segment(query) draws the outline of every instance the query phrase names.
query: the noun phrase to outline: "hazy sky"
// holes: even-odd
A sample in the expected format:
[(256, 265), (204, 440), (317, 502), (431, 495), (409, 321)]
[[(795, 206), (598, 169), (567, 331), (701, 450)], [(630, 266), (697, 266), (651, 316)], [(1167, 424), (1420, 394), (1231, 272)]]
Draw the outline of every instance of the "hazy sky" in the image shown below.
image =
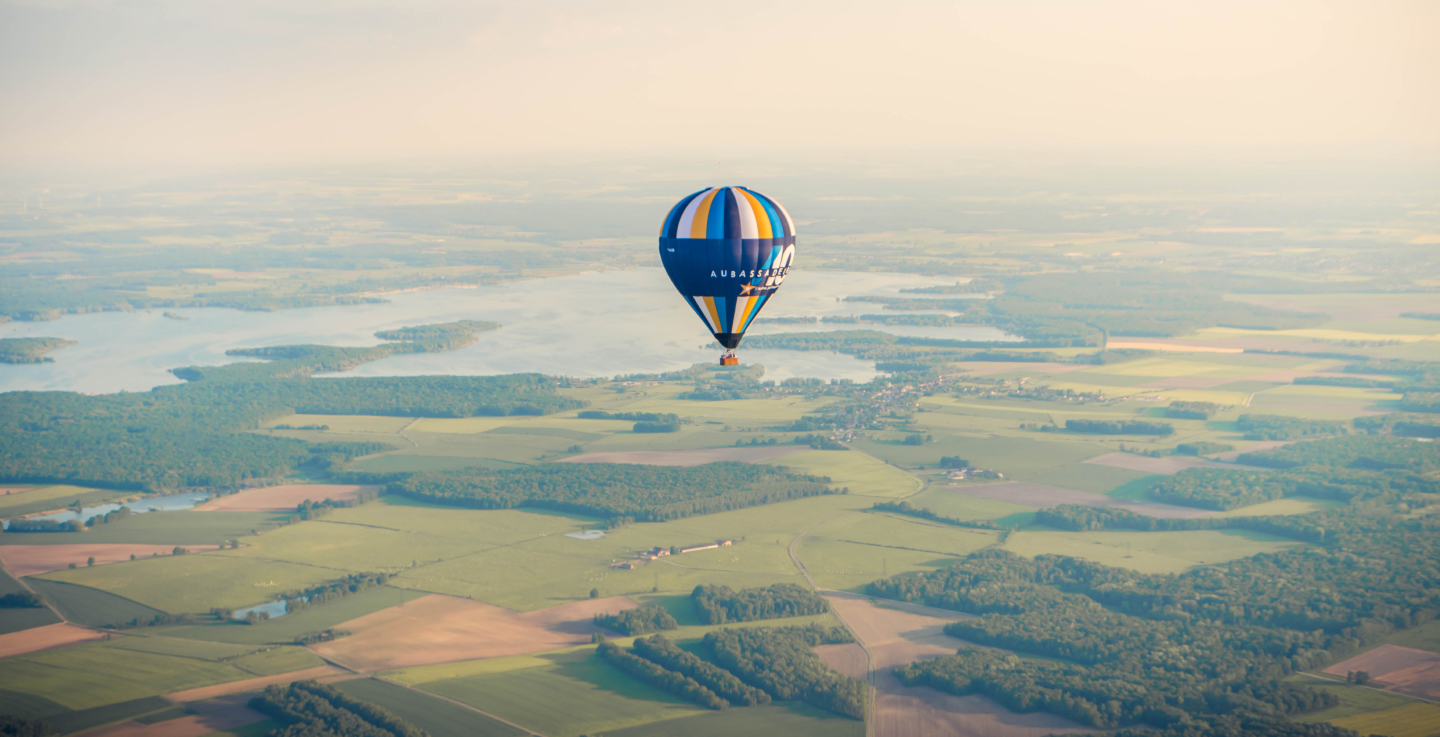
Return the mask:
[(13, 162), (57, 160), (216, 162), (373, 159), (550, 150), (681, 149), (736, 156), (782, 150), (941, 149), (966, 152), (1051, 151), (1227, 152), (1239, 156), (1290, 151), (1435, 153), (1440, 139), (1440, 2), (1192, 1), (1173, 0), (874, 2), (743, 0), (724, 2), (426, 2), (422, 0), (81, 0), (0, 1), (0, 157)]

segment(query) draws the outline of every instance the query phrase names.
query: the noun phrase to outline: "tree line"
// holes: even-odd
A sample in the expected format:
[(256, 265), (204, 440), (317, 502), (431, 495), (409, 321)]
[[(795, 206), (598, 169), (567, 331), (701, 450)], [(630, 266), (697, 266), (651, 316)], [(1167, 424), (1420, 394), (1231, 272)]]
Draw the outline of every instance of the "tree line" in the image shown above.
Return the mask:
[(637, 655), (661, 666), (693, 679), (726, 700), (733, 705), (748, 706), (769, 704), (771, 697), (763, 690), (747, 685), (730, 672), (704, 660), (694, 654), (681, 649), (663, 635), (656, 634), (648, 638), (637, 638), (634, 642), (632, 651)]
[(729, 706), (729, 702), (704, 685), (694, 679), (624, 649), (612, 642), (602, 642), (597, 647), (597, 652), (601, 658), (638, 680), (710, 709), (719, 710)]
[(864, 681), (831, 670), (810, 648), (820, 645), (853, 642), (853, 638), (842, 628), (828, 628), (813, 624), (805, 627), (726, 629), (706, 633), (703, 643), (718, 664), (751, 686), (764, 690), (772, 699), (796, 700), (857, 719), (864, 719), (866, 711), (866, 690)]
[(330, 686), (307, 680), (284, 685), (270, 685), (248, 702), (250, 707), (284, 725), (267, 733), (267, 737), (428, 737), (428, 733), (379, 706), (350, 697)]
[(474, 469), (417, 473), (387, 485), (387, 492), (435, 503), (481, 509), (540, 508), (611, 518), (629, 517), (637, 521), (661, 521), (838, 492), (826, 486), (827, 477), (791, 473), (786, 468), (730, 461), (687, 467), (676, 467), (601, 463), (559, 464), (503, 470)]
[(748, 588), (737, 591), (725, 586), (699, 585), (692, 592), (691, 598), (697, 614), (703, 623), (711, 625), (768, 619), (822, 614), (829, 611), (828, 601), (814, 591), (796, 584), (780, 583), (766, 587)]
[(623, 610), (615, 614), (596, 614), (593, 618), (594, 624), (627, 636), (643, 635), (663, 630), (675, 630), (679, 624), (665, 608), (657, 605), (648, 605), (635, 608)]

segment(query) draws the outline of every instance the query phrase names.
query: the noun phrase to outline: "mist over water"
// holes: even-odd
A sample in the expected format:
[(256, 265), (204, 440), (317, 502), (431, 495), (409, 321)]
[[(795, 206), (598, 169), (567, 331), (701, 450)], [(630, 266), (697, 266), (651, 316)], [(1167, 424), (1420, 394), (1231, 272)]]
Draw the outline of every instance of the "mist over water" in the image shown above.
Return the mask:
[[(500, 322), (501, 329), (483, 333), (474, 345), (443, 353), (398, 355), (359, 366), (344, 376), (477, 375), (531, 372), (578, 377), (599, 377), (675, 370), (716, 359), (721, 350), (657, 267), (515, 281), (472, 288), (449, 288), (389, 294), (389, 303), (306, 308), (269, 312), (247, 312), (216, 308), (174, 309), (189, 320), (166, 319), (160, 310), (79, 315), (50, 322), (0, 324), (0, 337), (48, 336), (79, 341), (52, 353), (53, 363), (0, 366), (0, 390), (65, 390), (95, 393), (146, 391), (158, 385), (181, 383), (168, 369), (192, 365), (219, 365), (244, 360), (224, 355), (227, 349), (310, 343), (349, 346), (378, 345), (374, 332), (406, 326), (466, 319)], [(1019, 340), (993, 328), (981, 326), (929, 327), (856, 324), (769, 324), (763, 318), (880, 313), (879, 304), (836, 301), (848, 295), (899, 295), (902, 288), (953, 284), (955, 280), (903, 274), (796, 270), (747, 334), (870, 328), (898, 334), (977, 340)], [(743, 363), (765, 365), (768, 379), (803, 377), (867, 380), (877, 375), (871, 363), (838, 353), (743, 349), (739, 351)]]

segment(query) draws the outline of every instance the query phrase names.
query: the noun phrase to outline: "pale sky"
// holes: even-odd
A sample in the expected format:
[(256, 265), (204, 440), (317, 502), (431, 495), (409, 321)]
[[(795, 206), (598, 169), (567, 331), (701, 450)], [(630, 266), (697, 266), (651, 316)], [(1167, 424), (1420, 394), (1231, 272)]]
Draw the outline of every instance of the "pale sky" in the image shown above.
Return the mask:
[(1436, 0), (1350, 2), (1231, 0), (1016, 0), (929, 2), (762, 1), (694, 2), (443, 2), (423, 0), (0, 0), (0, 157), (7, 161), (190, 162), (346, 161), (467, 154), (626, 150), (703, 151), (728, 156), (811, 150), (1081, 151), (1230, 152), (1239, 156), (1306, 151), (1433, 155), (1440, 147), (1440, 7)]

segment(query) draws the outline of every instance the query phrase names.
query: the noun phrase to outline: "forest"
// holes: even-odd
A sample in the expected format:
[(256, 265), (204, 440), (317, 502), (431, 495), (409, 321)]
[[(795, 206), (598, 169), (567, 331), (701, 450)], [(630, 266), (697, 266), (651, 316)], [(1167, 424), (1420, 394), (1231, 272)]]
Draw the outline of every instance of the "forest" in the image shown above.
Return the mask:
[(662, 635), (657, 634), (647, 638), (638, 638), (634, 641), (633, 652), (637, 655), (690, 678), (704, 685), (733, 705), (750, 706), (770, 703), (770, 696), (764, 691), (746, 684), (730, 672), (704, 660), (694, 654), (684, 650)]
[(594, 624), (627, 636), (642, 635), (664, 630), (672, 630), (678, 628), (678, 623), (666, 609), (657, 605), (649, 605), (620, 611), (615, 614), (596, 614), (593, 618)]
[(782, 583), (764, 587), (742, 589), (737, 591), (725, 586), (698, 585), (692, 592), (691, 598), (701, 622), (708, 625), (822, 614), (829, 611), (828, 600), (807, 588), (795, 584)]
[(611, 642), (601, 642), (597, 647), (597, 653), (602, 659), (636, 679), (707, 708), (718, 710), (729, 706), (729, 702), (719, 696), (713, 691), (692, 678), (628, 651)]
[(385, 491), (428, 502), (479, 509), (541, 508), (610, 518), (629, 517), (636, 521), (660, 521), (840, 492), (827, 486), (827, 477), (790, 473), (785, 468), (730, 461), (686, 467), (598, 463), (555, 464), (496, 471), (476, 468), (454, 471), (417, 473), (387, 485)]
[(866, 711), (866, 686), (862, 680), (841, 674), (829, 668), (810, 648), (820, 645), (852, 642), (853, 638), (842, 628), (826, 628), (814, 624), (804, 627), (723, 629), (705, 634), (703, 642), (718, 664), (752, 686), (763, 690), (774, 699), (799, 701), (858, 719), (864, 719)]
[(72, 345), (76, 341), (46, 337), (26, 337), (24, 338), (0, 338), (0, 363), (19, 364), (53, 362), (46, 354), (53, 350), (68, 345)]
[(1065, 422), (1065, 430), (1069, 432), (1099, 434), (1120, 435), (1118, 434), (1168, 436), (1174, 433), (1174, 427), (1167, 423), (1159, 423), (1136, 420), (1106, 421), (1094, 420), (1080, 420), (1072, 419)]
[(1301, 419), (1285, 416), (1257, 414), (1244, 414), (1237, 419), (1236, 427), (1243, 432), (1246, 440), (1290, 440), (1314, 436), (1342, 434), (1346, 431), (1345, 425), (1340, 422)]
[(318, 450), (298, 440), (248, 433), (269, 419), (294, 412), (324, 414), (372, 414), (396, 416), (460, 417), (482, 415), (536, 415), (577, 408), (583, 403), (557, 395), (555, 380), (538, 375), (309, 378), (311, 373), (350, 360), (345, 352), (372, 350), (290, 346), (274, 349), (297, 358), (182, 371), (188, 383), (158, 387), (148, 392), (88, 396), (73, 392), (9, 392), (0, 394), (0, 481), (30, 483), (66, 483), (103, 488), (162, 490), (193, 486), (229, 486), (251, 479), (276, 477), (307, 463), (330, 463), (334, 449)]
[(265, 737), (429, 737), (426, 732), (404, 721), (386, 709), (348, 696), (330, 686), (311, 681), (294, 682), (287, 685), (270, 685), (249, 701), (249, 707), (284, 725), (267, 733)]

